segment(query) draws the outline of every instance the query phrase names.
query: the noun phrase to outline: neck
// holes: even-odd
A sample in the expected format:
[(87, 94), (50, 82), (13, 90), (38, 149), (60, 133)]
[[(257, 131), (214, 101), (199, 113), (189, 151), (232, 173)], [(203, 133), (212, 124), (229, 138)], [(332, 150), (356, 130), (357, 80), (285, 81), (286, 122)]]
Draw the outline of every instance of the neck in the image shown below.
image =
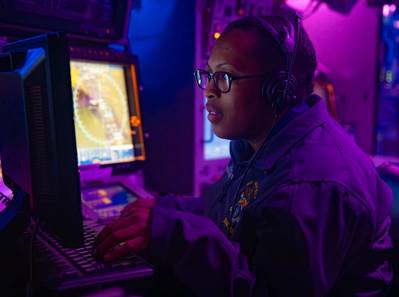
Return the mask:
[(268, 135), (268, 133), (265, 137), (254, 140), (248, 140), (249, 143), (253, 149), (255, 153), (260, 149), (263, 143), (266, 139)]
[(258, 135), (256, 138), (248, 139), (249, 144), (250, 144), (254, 151), (255, 154), (262, 146), (264, 142), (265, 142), (271, 131), (274, 126), (273, 124), (269, 129), (264, 130), (262, 134)]
[(288, 110), (284, 110), (280, 115), (276, 117), (271, 126), (265, 129), (263, 129), (262, 133), (259, 134), (255, 137), (247, 140), (253, 149), (255, 153), (261, 148), (263, 144), (266, 140), (273, 128), (276, 124), (284, 115), (287, 111)]

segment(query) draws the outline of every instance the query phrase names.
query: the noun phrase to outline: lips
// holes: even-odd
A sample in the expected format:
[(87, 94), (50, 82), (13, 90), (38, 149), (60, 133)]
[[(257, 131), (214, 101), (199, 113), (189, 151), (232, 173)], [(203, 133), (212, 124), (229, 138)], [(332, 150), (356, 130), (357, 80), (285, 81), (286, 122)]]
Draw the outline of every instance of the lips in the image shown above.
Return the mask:
[(215, 107), (215, 106), (208, 103), (206, 105), (206, 109), (208, 112), (208, 117), (207, 117), (209, 121), (213, 124), (215, 124), (221, 121), (223, 117), (223, 113), (221, 112), (219, 108)]

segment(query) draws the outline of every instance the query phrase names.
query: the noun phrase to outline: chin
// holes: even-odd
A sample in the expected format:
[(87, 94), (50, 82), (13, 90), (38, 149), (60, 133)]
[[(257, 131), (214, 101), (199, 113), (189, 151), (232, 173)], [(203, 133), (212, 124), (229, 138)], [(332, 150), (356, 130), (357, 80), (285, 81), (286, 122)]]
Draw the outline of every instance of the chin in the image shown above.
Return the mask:
[(230, 140), (238, 138), (235, 134), (234, 131), (232, 131), (228, 129), (226, 129), (220, 126), (214, 125), (213, 128), (214, 134), (218, 137), (224, 139)]

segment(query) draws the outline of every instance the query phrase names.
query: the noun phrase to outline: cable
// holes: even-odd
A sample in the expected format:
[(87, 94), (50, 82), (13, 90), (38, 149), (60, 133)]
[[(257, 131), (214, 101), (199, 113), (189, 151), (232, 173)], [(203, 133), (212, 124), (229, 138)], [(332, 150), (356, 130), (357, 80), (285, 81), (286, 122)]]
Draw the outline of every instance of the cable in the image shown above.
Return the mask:
[[(260, 147), (254, 154), (250, 160), (249, 164), (245, 170), (241, 178), (238, 186), (234, 194), (234, 201), (232, 205), (233, 207), (230, 212), (230, 214), (228, 218), (231, 223), (234, 214), (234, 211), (237, 206), (239, 199), (239, 193), (247, 175), (249, 171), (253, 166), (255, 162), (258, 158), (260, 154), (264, 149), (270, 137), (266, 137), (262, 143)], [(297, 29), (294, 48), (293, 52), (290, 56), (288, 68), (288, 78), (292, 73), (292, 71), (295, 60), (296, 55), (298, 48), (299, 39), (300, 31), (300, 21), (301, 17), (295, 12), (295, 16), (297, 24)], [(272, 132), (277, 122), (277, 116), (270, 131)], [(288, 90), (288, 84), (287, 82), (284, 92), (285, 97)], [(223, 196), (225, 196), (226, 190)], [(231, 183), (230, 181), (229, 187)]]
[(33, 289), (33, 260), (34, 244), (38, 230), (39, 230), (40, 221), (39, 219), (36, 223), (32, 215), (31, 220), (31, 226), (33, 225), (34, 226), (30, 237), (29, 246), (29, 260), (28, 258), (29, 264), (29, 277), (26, 288), (26, 297), (32, 297)]
[(288, 68), (287, 81), (283, 94), (284, 98), (287, 96), (288, 88), (288, 79), (291, 77), (296, 56), (298, 48), (299, 39), (300, 35), (300, 22), (301, 18), (296, 12), (294, 15), (295, 20), (297, 24), (297, 28), (296, 32), (294, 49), (292, 53), (289, 56)]

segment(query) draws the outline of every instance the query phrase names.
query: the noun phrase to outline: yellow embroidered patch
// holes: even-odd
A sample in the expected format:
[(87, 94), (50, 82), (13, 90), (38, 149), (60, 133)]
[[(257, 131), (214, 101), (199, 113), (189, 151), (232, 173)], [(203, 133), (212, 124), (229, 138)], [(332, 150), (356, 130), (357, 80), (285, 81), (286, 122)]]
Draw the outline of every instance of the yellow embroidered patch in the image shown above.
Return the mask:
[(227, 229), (229, 228), (230, 224), (229, 220), (225, 217), (223, 223)]
[(239, 200), (239, 204), (243, 207), (246, 207), (248, 204), (248, 200), (246, 198), (242, 198)]
[(259, 189), (259, 185), (258, 181), (254, 180), (256, 181), (249, 181), (246, 185), (243, 191), (240, 196), (240, 203), (242, 199), (245, 199), (246, 201), (245, 207), (249, 202), (250, 201), (254, 200), (258, 197), (257, 196)]

